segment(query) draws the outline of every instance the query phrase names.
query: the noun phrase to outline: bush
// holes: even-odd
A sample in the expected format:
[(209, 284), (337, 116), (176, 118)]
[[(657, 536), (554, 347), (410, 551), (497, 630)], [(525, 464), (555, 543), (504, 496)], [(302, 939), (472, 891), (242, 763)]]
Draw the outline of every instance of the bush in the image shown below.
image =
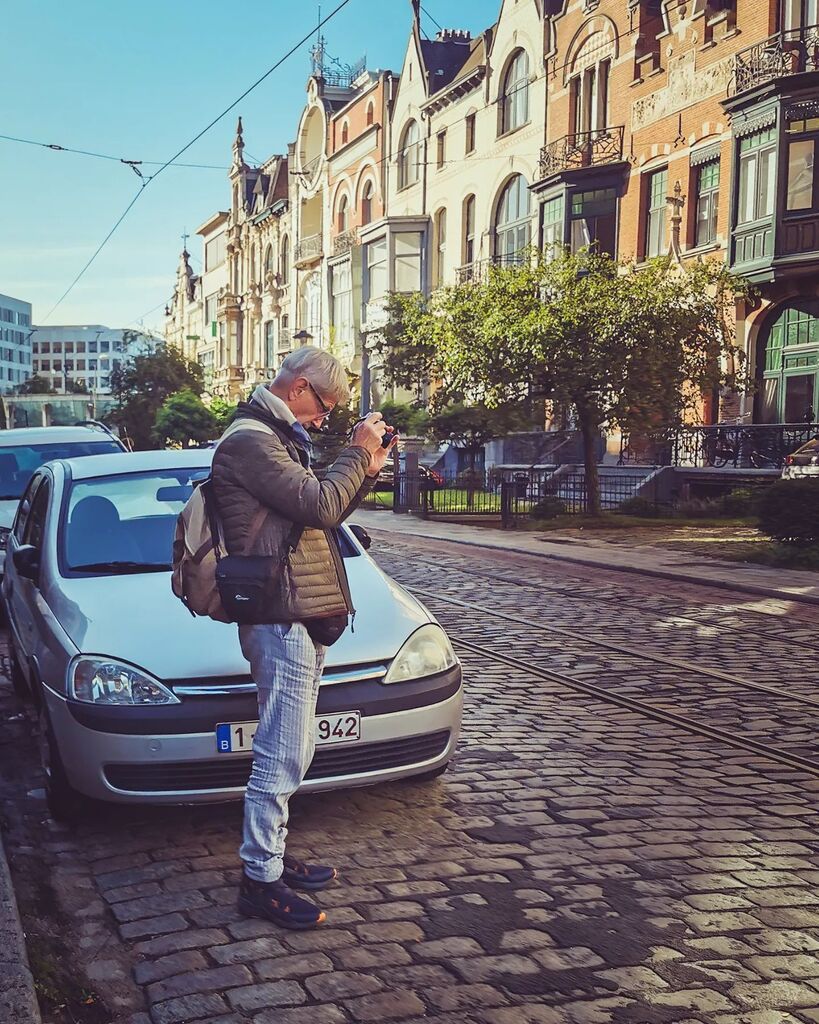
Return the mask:
[(618, 511), (623, 514), (642, 517), (656, 517), (659, 513), (656, 502), (641, 496), (636, 496), (623, 501), (619, 507)]
[(747, 516), (753, 514), (757, 498), (753, 490), (749, 488), (737, 488), (722, 496), (719, 503), (722, 515), (736, 517)]
[(721, 499), (692, 498), (688, 500), (682, 501), (676, 507), (675, 511), (678, 516), (685, 518), (718, 518), (722, 513), (722, 504)]
[(758, 505), (759, 525), (761, 530), (776, 540), (795, 545), (806, 545), (819, 540), (819, 480), (780, 480), (764, 490)]
[(484, 485), (484, 473), (476, 469), (465, 469), (457, 475), (455, 483), (458, 487), (470, 490), (483, 489)]
[(545, 496), (533, 506), (530, 512), (532, 518), (545, 520), (554, 519), (567, 513), (567, 507), (565, 502), (560, 498), (553, 496)]

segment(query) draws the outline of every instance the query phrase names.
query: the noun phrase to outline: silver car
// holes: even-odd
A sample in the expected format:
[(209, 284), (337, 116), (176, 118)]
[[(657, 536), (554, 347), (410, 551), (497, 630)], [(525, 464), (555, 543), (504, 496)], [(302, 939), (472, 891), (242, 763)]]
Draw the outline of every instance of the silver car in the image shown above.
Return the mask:
[(2, 574), (7, 541), (20, 499), (36, 469), (49, 460), (125, 451), (125, 445), (101, 424), (90, 424), (68, 427), (14, 428), (0, 431), (0, 574)]
[[(186, 803), (240, 798), (249, 773), (257, 710), (255, 686), (239, 647), (236, 626), (193, 617), (171, 592), (169, 564), (174, 523), (195, 482), (208, 474), (213, 452), (207, 449), (114, 455), (51, 462), (35, 472), (20, 505), (9, 541), (9, 558), (2, 590), (9, 610), (13, 668), (19, 688), (26, 687), (40, 714), (42, 752), (50, 811), (65, 820), (87, 811), (87, 797), (116, 802)], [(354, 626), (328, 653), (315, 724), (318, 748), (305, 782), (306, 790), (357, 785), (443, 771), (458, 744), (462, 706), (461, 668), (445, 632), (419, 602), (382, 572), (365, 551), (369, 539), (360, 527), (344, 527), (338, 530), (357, 613)]]

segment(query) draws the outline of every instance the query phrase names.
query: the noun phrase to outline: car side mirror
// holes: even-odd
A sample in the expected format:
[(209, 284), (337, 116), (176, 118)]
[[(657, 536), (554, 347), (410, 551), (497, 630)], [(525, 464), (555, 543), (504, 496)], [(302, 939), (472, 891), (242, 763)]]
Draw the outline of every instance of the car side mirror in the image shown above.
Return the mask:
[(372, 538), (365, 529), (365, 528), (357, 524), (351, 524), (350, 529), (364, 549), (365, 550), (369, 550), (372, 544)]
[(14, 550), (13, 555), (13, 560), (15, 568), (21, 577), (34, 581), (38, 578), (40, 569), (40, 553), (38, 549), (31, 545), (23, 545)]

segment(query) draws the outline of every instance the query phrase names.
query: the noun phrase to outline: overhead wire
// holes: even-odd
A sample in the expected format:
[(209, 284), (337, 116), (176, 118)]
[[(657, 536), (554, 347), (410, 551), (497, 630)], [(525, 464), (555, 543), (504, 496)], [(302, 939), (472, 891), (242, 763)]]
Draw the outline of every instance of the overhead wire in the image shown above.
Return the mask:
[[(21, 144), (48, 149), (57, 152), (63, 152), (115, 162), (129, 166), (137, 165), (154, 166), (160, 166), (163, 161), (158, 161), (139, 159), (129, 159), (116, 156), (62, 145), (54, 143), (47, 143), (8, 135), (0, 133), (0, 140), (8, 141)], [(174, 165), (182, 168), (228, 170), (224, 165), (215, 165), (188, 163), (181, 163)]]
[(225, 116), (232, 110), (307, 42), (311, 39), (315, 32), (320, 29), (336, 16), (352, 0), (341, 0), (334, 9), (294, 45), (261, 76), (254, 82), (189, 141), (160, 166), (158, 170), (148, 177), (143, 179), (139, 190), (133, 197), (90, 258), (44, 318), (43, 323), (49, 319), (81, 279), (144, 192), (145, 188), (189, 149)]

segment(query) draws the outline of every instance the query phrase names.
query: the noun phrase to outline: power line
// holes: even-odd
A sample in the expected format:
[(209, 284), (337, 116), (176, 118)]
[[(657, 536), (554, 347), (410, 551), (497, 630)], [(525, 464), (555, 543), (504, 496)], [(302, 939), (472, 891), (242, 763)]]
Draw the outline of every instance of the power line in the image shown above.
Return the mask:
[(420, 9), (433, 23), (440, 31), (444, 31), (442, 27), (424, 6), (422, 5)]
[[(137, 165), (156, 166), (161, 165), (162, 161), (141, 160), (135, 160), (123, 158), (112, 155), (65, 146), (53, 143), (47, 143), (0, 134), (0, 140), (8, 141), (47, 149), (57, 152), (63, 152), (116, 162), (129, 166)], [(183, 163), (175, 165), (184, 168), (209, 169), (227, 171), (227, 166)]]
[[(227, 107), (213, 119), (187, 143), (178, 150), (171, 158), (164, 162), (154, 174), (144, 180), (140, 189), (132, 199), (98, 247), (63, 294), (47, 314), (43, 322), (49, 319), (87, 271), (143, 193), (148, 184), (161, 174), (254, 90), (307, 42), (311, 39), (317, 28), (313, 28), (294, 45), (273, 65)], [(333, 10), (317, 24), (319, 30), (348, 5), (351, 0), (341, 0)]]

